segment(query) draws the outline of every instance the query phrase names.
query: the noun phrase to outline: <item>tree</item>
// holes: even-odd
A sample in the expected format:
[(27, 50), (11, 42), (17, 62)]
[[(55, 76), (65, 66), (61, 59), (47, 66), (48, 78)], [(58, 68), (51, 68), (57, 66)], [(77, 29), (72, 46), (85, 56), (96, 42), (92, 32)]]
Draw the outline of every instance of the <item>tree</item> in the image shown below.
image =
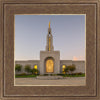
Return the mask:
[(31, 66), (29, 65), (25, 65), (25, 72), (26, 72), (30, 73), (31, 71)]
[(68, 67), (64, 68), (65, 75), (69, 70)]
[(76, 70), (76, 68), (74, 64), (69, 66), (68, 67), (68, 68), (71, 73)]
[(16, 71), (20, 72), (22, 68), (22, 65), (18, 64), (16, 64), (15, 67), (15, 71)]
[(32, 75), (33, 74), (37, 74), (39, 71), (39, 70), (34, 68), (32, 69), (31, 70)]

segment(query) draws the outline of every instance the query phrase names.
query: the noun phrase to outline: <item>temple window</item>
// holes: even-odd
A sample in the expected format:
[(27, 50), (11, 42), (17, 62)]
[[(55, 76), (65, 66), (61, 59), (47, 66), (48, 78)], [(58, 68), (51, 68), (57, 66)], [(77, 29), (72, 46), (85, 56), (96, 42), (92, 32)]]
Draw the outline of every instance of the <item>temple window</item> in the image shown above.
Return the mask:
[(66, 67), (66, 65), (62, 65), (62, 73), (65, 74), (64, 70)]
[[(34, 65), (34, 69), (38, 69), (37, 66), (38, 65)], [(36, 73), (37, 75), (37, 72)]]
[(37, 69), (37, 65), (34, 65), (34, 68)]

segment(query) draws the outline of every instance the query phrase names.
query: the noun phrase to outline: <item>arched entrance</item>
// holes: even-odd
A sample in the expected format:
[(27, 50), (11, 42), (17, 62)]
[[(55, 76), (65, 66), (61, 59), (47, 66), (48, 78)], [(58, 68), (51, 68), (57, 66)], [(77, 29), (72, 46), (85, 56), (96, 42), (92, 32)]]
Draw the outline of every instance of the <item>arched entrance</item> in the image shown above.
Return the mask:
[(47, 59), (45, 65), (46, 63), (46, 73), (53, 73), (54, 71), (54, 62), (52, 58), (49, 58)]

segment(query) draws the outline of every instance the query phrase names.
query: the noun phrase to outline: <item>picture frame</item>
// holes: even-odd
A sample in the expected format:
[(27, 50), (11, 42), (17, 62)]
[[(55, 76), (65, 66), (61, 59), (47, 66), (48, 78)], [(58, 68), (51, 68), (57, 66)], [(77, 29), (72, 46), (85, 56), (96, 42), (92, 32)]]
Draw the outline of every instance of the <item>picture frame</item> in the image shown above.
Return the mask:
[[(81, 100), (99, 100), (100, 98), (100, 85), (99, 87), (100, 81), (100, 67), (99, 69), (100, 63), (99, 64), (100, 56), (99, 58), (100, 53), (100, 48), (99, 41), (100, 43), (100, 38), (99, 31), (100, 33), (99, 24), (99, 9), (100, 1), (98, 0), (93, 0), (89, 1), (87, 0), (83, 1), (83, 0), (78, 1), (70, 0), (72, 1), (66, 0), (61, 0), (63, 1), (57, 0), (47, 0), (49, 1), (43, 0), (39, 1), (31, 0), (24, 0), (26, 1), (20, 0), (1, 0), (0, 3), (0, 68), (3, 70), (0, 70), (0, 93), (1, 91), (0, 98), (2, 100), (9, 100), (7, 99), (16, 100), (22, 100), (20, 99), (30, 100), (34, 99), (35, 100), (41, 99), (52, 100), (56, 99), (59, 100), (65, 100), (63, 99), (70, 100), (74, 100), (72, 99)], [(86, 14), (86, 86), (58, 86), (54, 87), (46, 86), (14, 86), (14, 15), (17, 14), (74, 14)]]

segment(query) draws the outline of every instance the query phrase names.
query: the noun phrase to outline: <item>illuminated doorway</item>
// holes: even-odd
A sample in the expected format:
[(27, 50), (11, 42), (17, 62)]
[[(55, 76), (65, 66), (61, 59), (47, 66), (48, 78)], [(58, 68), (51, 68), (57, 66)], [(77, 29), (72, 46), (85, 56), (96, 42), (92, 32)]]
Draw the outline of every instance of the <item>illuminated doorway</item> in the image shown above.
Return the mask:
[(46, 73), (53, 73), (54, 71), (54, 61), (51, 59), (47, 59), (46, 62)]

